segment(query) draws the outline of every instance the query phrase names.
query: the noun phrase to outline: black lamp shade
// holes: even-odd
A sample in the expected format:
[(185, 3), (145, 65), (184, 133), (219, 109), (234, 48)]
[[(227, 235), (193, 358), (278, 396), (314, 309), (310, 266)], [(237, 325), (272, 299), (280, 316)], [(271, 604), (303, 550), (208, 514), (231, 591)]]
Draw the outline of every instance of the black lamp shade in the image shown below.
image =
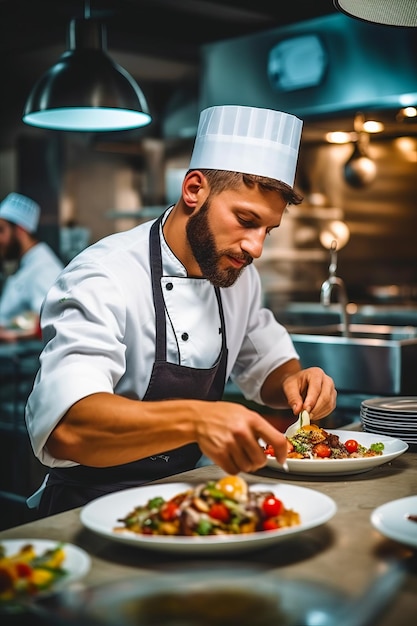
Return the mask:
[(101, 24), (88, 20), (72, 20), (69, 33), (71, 49), (65, 52), (54, 65), (39, 79), (29, 96), (24, 110), (23, 121), (28, 124), (45, 128), (79, 131), (102, 131), (131, 129), (149, 124), (151, 120), (146, 101), (142, 91), (129, 73), (111, 59), (103, 50)]
[(334, 7), (348, 16), (367, 22), (384, 25), (402, 27), (417, 27), (417, 0), (333, 0)]

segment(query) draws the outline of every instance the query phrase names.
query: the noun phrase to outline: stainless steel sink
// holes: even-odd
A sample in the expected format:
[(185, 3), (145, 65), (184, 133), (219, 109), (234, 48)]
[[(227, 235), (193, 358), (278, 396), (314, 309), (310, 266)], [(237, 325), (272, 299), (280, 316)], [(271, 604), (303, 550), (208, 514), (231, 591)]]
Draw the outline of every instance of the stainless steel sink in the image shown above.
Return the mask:
[[(397, 326), (373, 324), (349, 324), (349, 331), (350, 338), (378, 339), (391, 340), (396, 340), (413, 339), (417, 338), (417, 327), (411, 326)], [(313, 326), (312, 325), (297, 327), (287, 327), (292, 334), (315, 335), (322, 335), (336, 337), (341, 337), (343, 334), (343, 328), (342, 324), (328, 324)]]
[[(287, 326), (313, 326), (335, 324), (341, 322), (340, 306), (337, 302), (325, 307), (319, 302), (295, 302), (278, 305), (272, 301), (266, 303), (273, 311), (278, 320)], [(417, 302), (413, 305), (372, 305), (348, 303), (348, 310), (351, 323), (358, 324), (402, 326), (417, 326)]]
[(340, 324), (327, 325), (287, 326), (304, 367), (317, 366), (321, 367), (333, 378), (338, 391), (371, 395), (417, 395), (417, 327), (364, 324), (350, 324), (350, 337), (342, 337), (342, 328)]

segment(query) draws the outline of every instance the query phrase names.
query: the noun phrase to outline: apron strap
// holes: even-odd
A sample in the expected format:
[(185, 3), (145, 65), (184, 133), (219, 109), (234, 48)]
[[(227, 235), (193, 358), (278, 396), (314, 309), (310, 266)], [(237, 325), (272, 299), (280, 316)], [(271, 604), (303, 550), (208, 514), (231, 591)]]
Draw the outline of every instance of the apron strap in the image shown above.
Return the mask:
[(162, 214), (154, 223), (151, 228), (150, 235), (150, 260), (151, 274), (153, 289), (153, 295), (155, 315), (156, 349), (156, 361), (166, 361), (166, 326), (165, 305), (162, 292), (161, 283), (161, 278), (163, 274), (162, 267), (162, 260), (159, 235), (159, 229), (163, 216)]
[[(153, 295), (155, 315), (156, 342), (156, 361), (166, 361), (167, 352), (166, 337), (166, 327), (165, 304), (162, 292), (161, 284), (161, 280), (163, 273), (162, 259), (159, 232), (160, 225), (163, 221), (164, 213), (154, 223), (151, 228), (150, 235), (150, 258), (151, 276), (153, 288)], [(222, 349), (226, 349), (226, 341), (225, 322), (220, 289), (215, 287), (215, 292), (218, 304), (221, 325), (222, 343)]]

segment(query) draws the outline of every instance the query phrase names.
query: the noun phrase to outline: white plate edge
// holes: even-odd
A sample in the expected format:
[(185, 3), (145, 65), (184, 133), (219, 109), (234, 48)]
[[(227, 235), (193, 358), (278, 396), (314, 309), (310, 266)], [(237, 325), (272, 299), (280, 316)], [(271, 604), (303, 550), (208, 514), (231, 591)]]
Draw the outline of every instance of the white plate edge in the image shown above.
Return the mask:
[[(401, 439), (385, 435), (381, 435), (368, 432), (341, 430), (343, 429), (325, 429), (328, 433), (340, 436), (347, 434), (344, 440), (351, 439), (355, 439), (355, 435), (370, 437), (377, 443), (378, 439), (383, 443), (392, 443), (394, 442), (403, 444), (401, 450), (388, 453), (384, 453), (380, 456), (364, 458), (327, 459), (287, 459), (287, 463), (291, 463), (290, 472), (306, 475), (346, 475), (365, 472), (388, 462), (396, 458), (407, 451), (409, 447), (408, 443)], [(276, 461), (275, 457), (268, 456), (268, 460), (272, 462), (267, 467), (283, 472), (285, 471), (280, 464)], [(333, 468), (335, 463), (340, 464), (340, 472), (331, 470), (327, 472), (321, 470), (326, 467)], [(365, 469), (355, 468), (354, 463), (360, 466), (363, 462), (368, 463)], [(302, 471), (300, 467), (311, 467), (311, 469)], [(310, 466), (313, 462), (315, 466)], [(348, 466), (351, 469), (347, 470)]]
[[(157, 546), (171, 548), (175, 545), (179, 548), (192, 548), (205, 549), (226, 547), (232, 545), (260, 543), (277, 541), (301, 532), (320, 526), (330, 520), (337, 513), (337, 504), (331, 497), (313, 489), (296, 485), (290, 485), (286, 483), (273, 484), (269, 483), (249, 483), (251, 489), (258, 490), (272, 490), (280, 488), (284, 490), (296, 491), (300, 494), (307, 492), (312, 496), (320, 498), (328, 507), (325, 513), (307, 522), (302, 522), (301, 525), (275, 531), (269, 531), (222, 537), (168, 537), (139, 535), (118, 533), (105, 526), (97, 526), (88, 519), (88, 513), (107, 500), (118, 499), (113, 497), (119, 495), (120, 499), (130, 491), (153, 491), (158, 487), (165, 487), (172, 488), (177, 493), (184, 489), (197, 484), (179, 482), (140, 486), (103, 496), (85, 505), (80, 512), (80, 519), (82, 524), (91, 531), (119, 543), (126, 543), (139, 546)], [(285, 504), (285, 495), (281, 494)]]

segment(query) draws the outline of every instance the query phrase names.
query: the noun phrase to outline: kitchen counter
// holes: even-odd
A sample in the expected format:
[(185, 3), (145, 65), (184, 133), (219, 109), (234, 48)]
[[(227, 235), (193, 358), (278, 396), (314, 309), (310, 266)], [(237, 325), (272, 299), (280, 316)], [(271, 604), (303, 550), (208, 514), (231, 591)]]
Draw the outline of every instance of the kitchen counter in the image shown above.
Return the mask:
[[(244, 563), (260, 565), (267, 570), (287, 579), (313, 581), (324, 584), (352, 598), (365, 590), (390, 560), (399, 560), (407, 564), (406, 579), (400, 590), (375, 623), (379, 626), (399, 626), (414, 623), (417, 612), (417, 551), (385, 538), (373, 528), (370, 522), (370, 514), (375, 508), (388, 501), (417, 494), (417, 450), (410, 450), (391, 462), (364, 473), (338, 477), (332, 476), (307, 478), (295, 475), (284, 475), (267, 467), (254, 474), (242, 474), (249, 483), (262, 482), (273, 484), (282, 481), (316, 490), (333, 498), (338, 506), (334, 517), (323, 525), (296, 535), (273, 548), (261, 549), (243, 554), (226, 553), (240, 562), (238, 567), (243, 567)], [(129, 578), (144, 576), (148, 573), (163, 570), (165, 565), (182, 565), (193, 561), (192, 556), (155, 552), (112, 542), (84, 528), (79, 520), (80, 508), (1, 531), (0, 540), (15, 538), (42, 538), (69, 542), (79, 546), (89, 553), (92, 559), (92, 568), (81, 583), (85, 586), (94, 586)], [(155, 483), (184, 481), (196, 483), (219, 477), (224, 473), (216, 466), (210, 465), (161, 480)]]

